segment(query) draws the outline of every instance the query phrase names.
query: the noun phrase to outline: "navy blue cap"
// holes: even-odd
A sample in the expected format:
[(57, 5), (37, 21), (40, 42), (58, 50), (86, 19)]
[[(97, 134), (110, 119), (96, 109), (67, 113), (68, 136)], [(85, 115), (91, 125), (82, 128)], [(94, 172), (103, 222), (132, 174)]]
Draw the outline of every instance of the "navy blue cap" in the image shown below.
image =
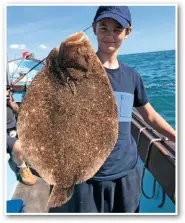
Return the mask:
[(94, 23), (96, 23), (102, 19), (105, 18), (110, 18), (114, 19), (119, 23), (123, 26), (121, 27), (127, 28), (129, 24), (131, 27), (131, 15), (128, 7), (126, 6), (100, 6), (98, 9), (94, 18)]

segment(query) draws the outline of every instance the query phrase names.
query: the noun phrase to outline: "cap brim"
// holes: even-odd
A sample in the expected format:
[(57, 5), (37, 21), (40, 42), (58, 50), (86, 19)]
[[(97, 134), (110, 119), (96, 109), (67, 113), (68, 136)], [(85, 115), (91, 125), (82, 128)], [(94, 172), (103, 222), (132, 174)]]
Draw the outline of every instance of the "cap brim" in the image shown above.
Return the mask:
[(116, 14), (110, 13), (105, 13), (101, 15), (95, 20), (95, 22), (99, 22), (101, 19), (106, 18), (111, 18), (115, 20), (123, 26), (121, 27), (128, 28), (129, 22), (122, 17)]

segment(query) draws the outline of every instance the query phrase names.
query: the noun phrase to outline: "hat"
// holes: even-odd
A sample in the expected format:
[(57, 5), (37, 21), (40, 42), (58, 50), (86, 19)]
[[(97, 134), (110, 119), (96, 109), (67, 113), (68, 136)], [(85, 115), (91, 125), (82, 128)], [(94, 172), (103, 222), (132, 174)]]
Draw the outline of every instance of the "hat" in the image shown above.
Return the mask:
[(128, 7), (126, 6), (100, 6), (98, 9), (94, 18), (94, 23), (96, 23), (102, 19), (105, 18), (110, 18), (114, 19), (119, 23), (123, 26), (121, 27), (127, 28), (129, 24), (130, 26), (131, 24), (131, 15)]

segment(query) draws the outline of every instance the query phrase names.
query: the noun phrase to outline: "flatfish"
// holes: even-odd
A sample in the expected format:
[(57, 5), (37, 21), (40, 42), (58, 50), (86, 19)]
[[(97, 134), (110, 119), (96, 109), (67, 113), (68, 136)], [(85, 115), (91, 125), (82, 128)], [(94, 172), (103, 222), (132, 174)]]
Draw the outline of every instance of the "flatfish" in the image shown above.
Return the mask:
[(49, 54), (46, 60), (46, 64), (33, 80), (29, 87), (21, 105), (18, 120), (18, 132), (19, 138), (28, 160), (44, 180), (50, 185), (54, 185), (47, 204), (47, 208), (56, 207), (60, 206), (68, 201), (72, 196), (75, 184), (79, 184), (91, 178), (100, 168), (113, 149), (118, 137), (118, 110), (114, 94), (107, 75), (105, 69), (96, 55), (87, 37), (82, 31), (74, 34), (62, 42), (60, 46), (53, 49)]

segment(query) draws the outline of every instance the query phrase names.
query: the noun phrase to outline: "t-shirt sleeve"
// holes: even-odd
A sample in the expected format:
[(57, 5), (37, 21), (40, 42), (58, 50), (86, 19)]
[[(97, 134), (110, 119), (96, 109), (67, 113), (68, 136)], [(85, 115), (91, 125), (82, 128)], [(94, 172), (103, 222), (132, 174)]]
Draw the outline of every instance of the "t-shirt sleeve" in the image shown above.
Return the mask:
[(134, 107), (139, 107), (144, 105), (148, 103), (149, 101), (144, 85), (142, 79), (139, 74), (137, 74), (136, 83), (136, 85), (134, 93)]

